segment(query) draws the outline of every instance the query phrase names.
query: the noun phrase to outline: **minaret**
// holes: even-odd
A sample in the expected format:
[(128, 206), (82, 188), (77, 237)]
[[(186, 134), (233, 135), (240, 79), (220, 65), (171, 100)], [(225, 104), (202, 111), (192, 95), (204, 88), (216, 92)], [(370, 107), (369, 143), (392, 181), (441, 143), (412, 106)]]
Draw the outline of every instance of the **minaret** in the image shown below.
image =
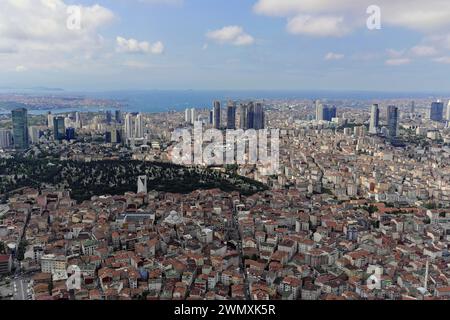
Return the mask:
[(427, 258), (426, 264), (425, 277), (424, 282), (424, 286), (426, 292), (428, 289), (427, 287), (428, 283), (429, 267), (429, 261)]

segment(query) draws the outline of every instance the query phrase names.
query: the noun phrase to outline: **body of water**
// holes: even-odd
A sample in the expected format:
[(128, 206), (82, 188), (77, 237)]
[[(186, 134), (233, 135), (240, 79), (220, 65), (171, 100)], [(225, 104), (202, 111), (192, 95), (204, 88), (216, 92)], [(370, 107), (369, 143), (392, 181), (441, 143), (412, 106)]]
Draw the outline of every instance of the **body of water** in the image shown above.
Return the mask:
[[(51, 96), (79, 96), (97, 99), (108, 99), (121, 102), (124, 106), (122, 110), (128, 112), (137, 112), (152, 113), (172, 111), (181, 111), (188, 107), (199, 108), (210, 108), (214, 100), (224, 101), (231, 100), (239, 100), (290, 99), (322, 99), (339, 100), (348, 99), (352, 100), (395, 99), (413, 99), (428, 98), (448, 96), (448, 94), (437, 93), (383, 92), (353, 91), (239, 91), (198, 91), (194, 90), (174, 91), (152, 90), (154, 91), (124, 91), (90, 92), (42, 91), (32, 92), (28, 91), (23, 92), (30, 95)], [(95, 112), (115, 109), (104, 107), (100, 108), (90, 107), (84, 108), (50, 109), (30, 110), (30, 114), (41, 114), (49, 112), (55, 113), (79, 111), (84, 112), (90, 111)], [(15, 91), (17, 94), (21, 91)]]
[(351, 100), (396, 99), (415, 99), (448, 96), (448, 94), (412, 93), (376, 92), (352, 91), (345, 92), (343, 91), (256, 91), (201, 91), (188, 90), (184, 91), (137, 91), (115, 92), (89, 93), (85, 95), (97, 98), (112, 99), (125, 102), (126, 104), (125, 110), (132, 112), (148, 112), (146, 113), (173, 111), (181, 111), (189, 107), (204, 108), (211, 108), (214, 100), (218, 100), (224, 102), (231, 100), (242, 101), (246, 100), (299, 99), (307, 99), (314, 100), (318, 99), (341, 100), (347, 99)]

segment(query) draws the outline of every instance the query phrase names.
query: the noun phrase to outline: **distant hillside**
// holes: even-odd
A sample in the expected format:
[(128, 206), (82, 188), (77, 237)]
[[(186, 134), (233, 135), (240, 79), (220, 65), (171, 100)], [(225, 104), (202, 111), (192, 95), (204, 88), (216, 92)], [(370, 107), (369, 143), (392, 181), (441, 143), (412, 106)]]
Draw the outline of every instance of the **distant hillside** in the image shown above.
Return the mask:
[(27, 105), (26, 105), (22, 103), (11, 101), (0, 101), (0, 109), (11, 110), (17, 109), (20, 108), (27, 108)]

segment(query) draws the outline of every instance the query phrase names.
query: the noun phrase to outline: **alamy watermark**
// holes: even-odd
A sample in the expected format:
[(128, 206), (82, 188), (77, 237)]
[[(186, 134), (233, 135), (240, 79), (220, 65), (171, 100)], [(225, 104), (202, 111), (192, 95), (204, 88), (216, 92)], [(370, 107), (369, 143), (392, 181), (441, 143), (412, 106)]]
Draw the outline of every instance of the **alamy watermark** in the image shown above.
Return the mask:
[(81, 290), (81, 269), (76, 265), (70, 265), (67, 270), (68, 278), (66, 281), (66, 287), (68, 291), (73, 290)]
[[(67, 29), (72, 31), (81, 30), (82, 26), (82, 6), (72, 5), (67, 7), (67, 12), (68, 18), (67, 16), (66, 25)], [(381, 25), (381, 8), (377, 5), (371, 5), (367, 7), (366, 12), (369, 16), (366, 21), (366, 25), (369, 30), (380, 30), (382, 26)]]
[(203, 123), (197, 120), (194, 124), (194, 129), (183, 128), (177, 129), (172, 133), (172, 141), (176, 142), (171, 153), (171, 159), (173, 163), (183, 165), (198, 165), (211, 166), (236, 165), (255, 165), (261, 175), (271, 175), (278, 174), (279, 170), (279, 150), (280, 138), (279, 129), (274, 129), (270, 130), (266, 129), (258, 130), (250, 129), (226, 130), (210, 129), (204, 130)]
[(368, 289), (371, 290), (381, 289), (382, 285), (382, 280), (383, 270), (381, 267), (377, 266), (369, 266), (368, 271), (369, 274), (372, 274), (367, 278), (366, 283)]
[(371, 5), (367, 8), (366, 12), (369, 16), (366, 22), (366, 25), (369, 30), (380, 30), (381, 28), (381, 9), (379, 6), (375, 5)]
[(81, 6), (72, 5), (67, 8), (67, 13), (68, 17), (66, 21), (66, 28), (72, 31), (78, 30), (81, 30), (82, 25), (81, 24), (82, 15)]

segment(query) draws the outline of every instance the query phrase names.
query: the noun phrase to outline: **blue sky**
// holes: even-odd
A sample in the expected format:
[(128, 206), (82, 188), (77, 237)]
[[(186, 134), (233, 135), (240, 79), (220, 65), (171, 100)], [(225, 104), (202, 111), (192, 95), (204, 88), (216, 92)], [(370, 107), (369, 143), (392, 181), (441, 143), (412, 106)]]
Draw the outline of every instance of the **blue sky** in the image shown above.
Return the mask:
[[(368, 30), (366, 26), (366, 9), (373, 1), (342, 0), (338, 6), (333, 0), (77, 0), (22, 0), (20, 6), (13, 0), (3, 0), (0, 7), (0, 49), (0, 66), (4, 71), (0, 76), (0, 87), (29, 87), (38, 86), (59, 87), (71, 90), (150, 89), (240, 89), (335, 90), (450, 91), (450, 4), (439, 0), (422, 1), (416, 0), (378, 1), (381, 12), (381, 30)], [(81, 30), (67, 30), (68, 9), (71, 4), (80, 7)]]

